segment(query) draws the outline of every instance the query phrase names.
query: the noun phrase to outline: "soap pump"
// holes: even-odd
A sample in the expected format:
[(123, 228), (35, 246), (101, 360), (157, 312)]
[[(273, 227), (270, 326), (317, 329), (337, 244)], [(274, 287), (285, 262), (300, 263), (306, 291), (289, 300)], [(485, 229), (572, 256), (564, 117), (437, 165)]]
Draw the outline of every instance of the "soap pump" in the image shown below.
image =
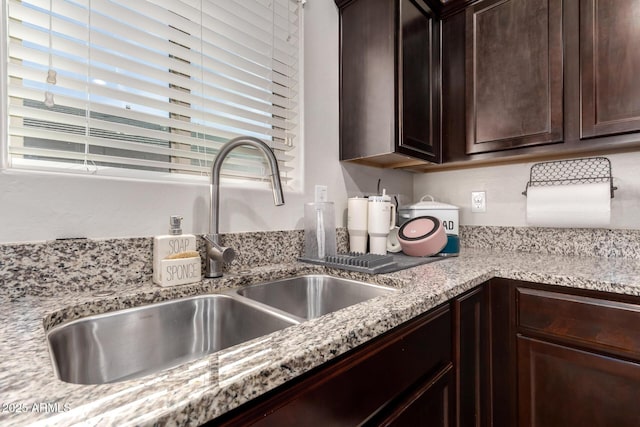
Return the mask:
[(153, 244), (153, 281), (162, 286), (168, 286), (192, 283), (201, 280), (201, 262), (199, 253), (197, 251), (195, 235), (189, 234), (182, 234), (182, 230), (181, 226), (183, 217), (178, 215), (171, 215), (169, 221), (170, 226), (169, 234), (154, 237)]

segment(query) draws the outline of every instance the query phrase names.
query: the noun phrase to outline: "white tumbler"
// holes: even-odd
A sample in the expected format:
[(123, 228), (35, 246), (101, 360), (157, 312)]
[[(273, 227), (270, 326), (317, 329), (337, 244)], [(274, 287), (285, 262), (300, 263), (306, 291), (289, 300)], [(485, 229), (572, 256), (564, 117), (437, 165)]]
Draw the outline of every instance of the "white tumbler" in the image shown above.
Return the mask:
[(352, 252), (363, 253), (367, 253), (368, 207), (368, 199), (361, 197), (348, 198), (347, 226), (349, 237), (349, 250)]
[(370, 196), (368, 200), (368, 223), (369, 245), (369, 252), (375, 254), (386, 255), (387, 251), (387, 237), (391, 229), (395, 228), (395, 205), (392, 204), (390, 196), (386, 195), (386, 191), (384, 190), (382, 196)]

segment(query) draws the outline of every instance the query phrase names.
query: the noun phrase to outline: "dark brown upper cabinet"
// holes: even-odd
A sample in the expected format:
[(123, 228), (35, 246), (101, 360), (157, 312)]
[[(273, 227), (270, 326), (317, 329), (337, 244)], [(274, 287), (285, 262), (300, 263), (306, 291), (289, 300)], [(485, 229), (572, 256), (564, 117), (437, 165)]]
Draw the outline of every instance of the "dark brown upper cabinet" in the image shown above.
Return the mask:
[(640, 35), (640, 0), (613, 0), (607, 1), (581, 0), (580, 5), (580, 50), (582, 102), (581, 106), (582, 120), (581, 137), (586, 138), (640, 131), (640, 52), (638, 46)]
[(335, 0), (341, 10), (341, 60), (340, 117), (341, 159), (385, 167), (397, 167), (420, 172), (464, 165), (568, 157), (640, 148), (640, 63), (640, 51), (637, 47), (640, 0)]
[(340, 159), (378, 166), (388, 167), (409, 164), (415, 159), (438, 163), (440, 159), (440, 26), (432, 11), (423, 0), (361, 0), (345, 1), (335, 0), (340, 9)]
[(553, 0), (484, 0), (466, 9), (466, 153), (471, 154), (558, 142), (563, 139), (563, 59), (562, 2)]
[[(480, 0), (470, 3), (456, 2), (456, 8), (445, 8), (442, 18), (442, 136), (443, 163), (454, 165), (492, 163), (504, 161), (583, 156), (588, 153), (602, 153), (640, 148), (640, 78), (640, 50), (633, 44), (638, 38), (638, 13), (640, 0)], [(423, 167), (414, 170), (427, 171), (433, 167)]]

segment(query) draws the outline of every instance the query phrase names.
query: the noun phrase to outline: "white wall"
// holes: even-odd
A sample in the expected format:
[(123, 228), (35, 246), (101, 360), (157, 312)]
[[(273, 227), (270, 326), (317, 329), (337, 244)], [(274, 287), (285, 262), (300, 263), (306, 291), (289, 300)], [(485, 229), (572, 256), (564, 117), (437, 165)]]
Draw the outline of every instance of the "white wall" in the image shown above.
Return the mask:
[[(312, 200), (314, 184), (326, 184), (329, 188), (329, 199), (336, 201), (337, 226), (345, 226), (346, 197), (375, 192), (378, 178), (390, 193), (401, 193), (401, 203), (406, 203), (428, 193), (441, 200), (461, 207), (461, 225), (525, 226), (525, 197), (521, 195), (527, 181), (531, 163), (449, 171), (415, 175), (398, 171), (392, 171), (338, 163), (338, 12), (334, 2), (329, 0), (310, 0), (305, 4), (304, 142), (302, 172), (297, 191), (285, 192), (286, 205), (274, 208), (270, 190), (223, 186), (221, 193), (221, 208), (220, 231), (228, 232), (299, 229), (303, 227), (303, 204)], [(208, 185), (172, 184), (102, 178), (0, 171), (0, 242), (18, 242), (47, 240), (66, 237), (82, 237), (99, 238), (149, 236), (165, 233), (170, 214), (182, 214), (185, 218), (184, 231), (204, 234), (208, 227)], [(619, 188), (612, 203), (612, 227), (640, 229), (640, 178), (637, 167), (640, 162), (640, 153), (626, 153), (607, 156), (612, 160), (615, 183)], [(487, 192), (487, 213), (472, 213), (470, 209), (470, 191), (483, 190)]]
[[(418, 200), (423, 194), (431, 194), (439, 201), (449, 203), (460, 207), (460, 223), (464, 225), (520, 226), (526, 226), (525, 217), (526, 197), (521, 194), (525, 189), (532, 163), (518, 164), (438, 172), (416, 175), (414, 182), (414, 199)], [(611, 228), (628, 229), (640, 229), (640, 173), (638, 167), (640, 163), (640, 152), (604, 155), (611, 160), (614, 183), (618, 188), (612, 201)], [(487, 213), (471, 213), (471, 191), (486, 191), (487, 201)]]
[[(329, 0), (311, 0), (305, 5), (304, 124), (304, 161), (297, 191), (285, 191), (286, 206), (274, 207), (270, 190), (223, 186), (221, 194), (220, 232), (231, 232), (298, 229), (303, 227), (303, 204), (313, 199), (314, 184), (326, 184), (329, 188), (329, 199), (336, 201), (337, 226), (345, 226), (346, 197), (375, 191), (378, 178), (390, 193), (404, 194), (403, 202), (409, 201), (413, 192), (413, 175), (403, 172), (369, 168), (357, 165), (340, 164), (338, 160), (338, 12), (334, 2)], [(154, 183), (115, 179), (0, 171), (0, 242), (26, 242), (68, 237), (83, 237), (96, 238), (150, 236), (167, 232), (169, 214), (181, 214), (185, 217), (184, 232), (205, 233), (208, 228), (208, 185)]]

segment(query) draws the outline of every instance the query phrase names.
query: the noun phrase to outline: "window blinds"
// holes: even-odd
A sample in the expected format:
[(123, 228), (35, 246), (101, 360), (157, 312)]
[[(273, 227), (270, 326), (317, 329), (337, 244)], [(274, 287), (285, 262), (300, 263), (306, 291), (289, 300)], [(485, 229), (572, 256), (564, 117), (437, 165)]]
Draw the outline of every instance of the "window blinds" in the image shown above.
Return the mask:
[[(52, 168), (99, 174), (121, 174), (123, 170), (151, 171), (161, 176), (207, 175), (219, 146), (231, 138), (244, 134), (261, 138), (274, 149), (285, 181), (291, 173), (292, 149), (297, 140), (300, 5), (297, 0), (7, 0), (8, 101), (8, 156), (11, 167)], [(234, 151), (225, 162), (224, 175), (244, 179), (263, 179), (266, 169), (261, 154), (250, 148)]]

